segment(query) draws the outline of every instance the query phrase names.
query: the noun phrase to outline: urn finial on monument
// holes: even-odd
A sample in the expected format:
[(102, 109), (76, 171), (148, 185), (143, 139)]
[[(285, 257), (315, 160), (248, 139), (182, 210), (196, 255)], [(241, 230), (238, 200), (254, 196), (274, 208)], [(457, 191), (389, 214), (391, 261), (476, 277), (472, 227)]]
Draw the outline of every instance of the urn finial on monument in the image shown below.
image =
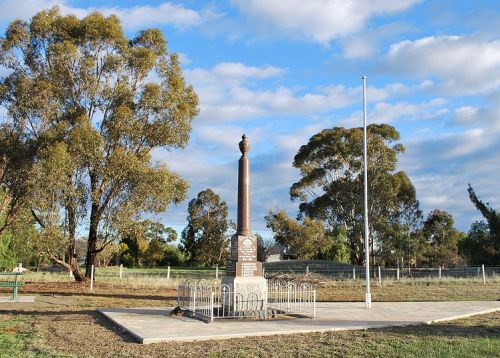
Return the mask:
[(247, 156), (248, 153), (250, 148), (250, 144), (245, 133), (242, 135), (242, 139), (239, 143), (239, 147), (241, 152), (243, 156)]

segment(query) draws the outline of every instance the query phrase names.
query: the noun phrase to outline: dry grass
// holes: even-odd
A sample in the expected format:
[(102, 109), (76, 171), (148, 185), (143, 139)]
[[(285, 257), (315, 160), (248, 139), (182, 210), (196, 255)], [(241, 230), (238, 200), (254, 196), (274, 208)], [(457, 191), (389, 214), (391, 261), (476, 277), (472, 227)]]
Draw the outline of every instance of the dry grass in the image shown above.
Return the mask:
[[(420, 279), (388, 280), (382, 281), (381, 287), (372, 282), (371, 289), (373, 301), (436, 301), (465, 300), (496, 300), (500, 299), (500, 278), (497, 277), (487, 280), (485, 285), (480, 281), (476, 279)], [(365, 287), (363, 281), (351, 281), (328, 281), (319, 286), (318, 291), (318, 301), (364, 301)]]
[[(0, 356), (41, 357), (66, 356), (75, 357), (235, 357), (322, 357), (326, 356), (355, 357), (373, 356), (377, 357), (449, 357), (494, 357), (500, 350), (500, 312), (436, 325), (360, 331), (302, 334), (267, 337), (252, 337), (219, 341), (180, 343), (165, 343), (142, 346), (138, 344), (130, 337), (97, 313), (95, 307), (173, 306), (176, 299), (176, 290), (167, 288), (143, 288), (132, 287), (122, 282), (96, 282), (93, 292), (85, 285), (66, 282), (27, 282), (20, 294), (37, 294), (36, 303), (28, 305), (15, 303), (2, 304), (0, 312)], [(389, 283), (381, 288), (373, 287), (374, 300), (392, 300), (421, 298), (441, 300), (462, 298), (471, 300), (499, 298), (500, 282), (490, 282), (486, 285), (469, 280), (451, 282), (397, 282)], [(323, 298), (346, 301), (364, 300), (362, 282), (332, 281), (319, 288), (318, 295)]]
[[(124, 275), (121, 279), (116, 276), (98, 276), (95, 280), (97, 284), (104, 283), (119, 287), (125, 286), (134, 289), (176, 289), (180, 283), (187, 279), (175, 278), (175, 277), (168, 279), (164, 277), (156, 275), (145, 275), (138, 276)], [(48, 272), (42, 272), (38, 273), (34, 272), (29, 272), (23, 275), (23, 282), (44, 283), (52, 283), (56, 282), (63, 283), (71, 283), (75, 280), (67, 273), (62, 273), (58, 272), (54, 273)], [(90, 286), (89, 281), (86, 286)], [(208, 280), (209, 282), (214, 280)]]

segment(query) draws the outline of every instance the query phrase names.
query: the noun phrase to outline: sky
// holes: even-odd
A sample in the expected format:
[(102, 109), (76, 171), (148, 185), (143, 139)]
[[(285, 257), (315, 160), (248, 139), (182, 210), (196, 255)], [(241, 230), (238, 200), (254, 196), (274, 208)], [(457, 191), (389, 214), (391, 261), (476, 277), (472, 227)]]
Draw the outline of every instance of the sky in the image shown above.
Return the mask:
[(156, 150), (153, 160), (164, 162), (191, 183), (187, 201), (154, 218), (180, 231), (186, 226), (187, 204), (202, 190), (212, 188), (229, 205), (229, 218), (236, 221), (238, 143), (245, 132), (250, 140), (252, 230), (269, 238), (272, 234), (266, 229), (264, 217), (270, 209), (285, 209), (292, 217), (297, 214), (298, 203), (289, 201), (289, 187), (299, 179), (299, 171), (292, 166), (293, 156), (311, 136), (326, 128), (362, 126), (362, 76), (367, 75), (368, 123), (391, 123), (399, 132), (407, 151), (399, 157), (398, 170), (403, 170), (410, 176), (425, 215), (437, 208), (452, 213), (457, 228), (466, 232), (472, 223), (482, 217), (468, 199), (467, 184), (471, 183), (479, 196), (494, 207), (500, 208), (500, 155), (500, 7), (498, 1), (466, 0), (274, 0), (184, 1), (0, 0), (0, 32), (15, 18), (28, 19), (38, 11), (58, 5), (63, 13), (71, 13), (83, 17), (92, 11), (119, 15), (127, 35), (132, 37), (140, 30), (153, 27), (161, 29), (169, 42), (169, 51), (179, 53), (186, 81), (193, 86), (200, 99), (200, 114), (193, 122), (193, 130), (189, 145), (181, 151)]

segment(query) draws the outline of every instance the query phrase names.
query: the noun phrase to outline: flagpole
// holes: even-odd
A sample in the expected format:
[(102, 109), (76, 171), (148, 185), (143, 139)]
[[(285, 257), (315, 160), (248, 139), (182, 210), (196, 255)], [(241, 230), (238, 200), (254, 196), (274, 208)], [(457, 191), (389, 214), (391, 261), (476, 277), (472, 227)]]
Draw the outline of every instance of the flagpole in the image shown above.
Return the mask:
[(368, 192), (367, 169), (367, 116), (366, 85), (366, 81), (367, 77), (365, 75), (362, 77), (363, 83), (363, 139), (364, 161), (364, 213), (365, 235), (365, 259), (366, 281), (365, 308), (371, 308), (370, 276), (369, 261), (369, 236), (368, 213)]

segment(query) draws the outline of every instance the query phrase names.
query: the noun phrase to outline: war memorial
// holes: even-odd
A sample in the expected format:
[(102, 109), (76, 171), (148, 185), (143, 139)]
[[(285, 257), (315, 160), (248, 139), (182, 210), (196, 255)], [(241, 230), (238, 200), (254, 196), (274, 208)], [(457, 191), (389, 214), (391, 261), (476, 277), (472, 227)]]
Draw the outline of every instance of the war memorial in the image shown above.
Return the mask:
[(212, 283), (201, 281), (191, 281), (183, 283), (178, 287), (178, 306), (185, 314), (194, 318), (200, 318), (211, 322), (215, 319), (222, 318), (254, 318), (269, 319), (282, 314), (315, 317), (316, 293), (311, 284), (264, 279), (262, 262), (257, 261), (257, 237), (251, 234), (250, 215), (250, 164), (248, 156), (250, 145), (247, 135), (243, 135), (239, 145), (241, 156), (238, 163), (237, 228), (231, 239), (230, 250), (230, 257), (226, 265), (226, 272), (220, 283)]
[(262, 265), (257, 259), (257, 242), (250, 229), (250, 166), (248, 155), (250, 143), (244, 134), (239, 145), (241, 156), (238, 163), (238, 214), (237, 229), (231, 240), (231, 255), (227, 264), (226, 274), (219, 281), (191, 280), (180, 283), (177, 290), (177, 307), (129, 308), (99, 308), (99, 312), (143, 344), (166, 342), (187, 342), (241, 337), (351, 330), (364, 330), (374, 328), (427, 324), (493, 312), (500, 310), (500, 302), (485, 301), (441, 302), (377, 302), (367, 310), (363, 302), (316, 302), (316, 290), (311, 284), (268, 280), (264, 277)]

